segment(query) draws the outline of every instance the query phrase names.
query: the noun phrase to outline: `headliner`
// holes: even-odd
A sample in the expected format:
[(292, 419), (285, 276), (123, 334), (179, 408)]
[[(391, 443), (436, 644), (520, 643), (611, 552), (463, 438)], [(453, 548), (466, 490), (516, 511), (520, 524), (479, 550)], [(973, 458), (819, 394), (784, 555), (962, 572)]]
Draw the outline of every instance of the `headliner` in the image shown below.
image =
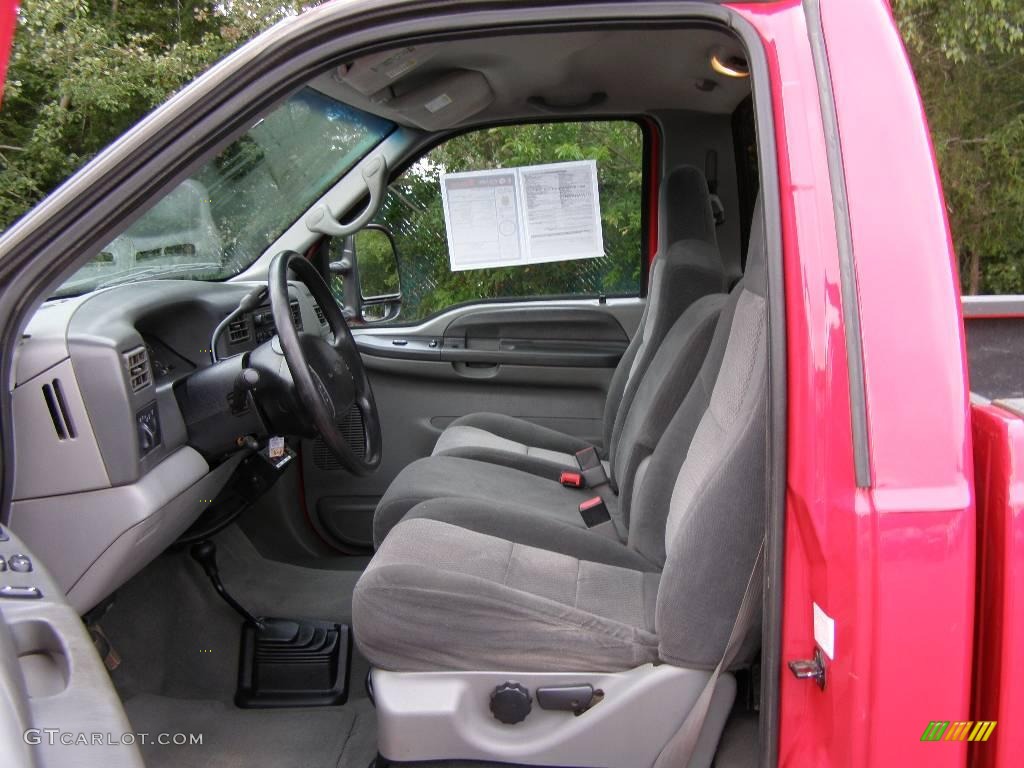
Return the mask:
[[(431, 129), (446, 130), (486, 123), (556, 117), (641, 114), (668, 109), (683, 109), (716, 114), (730, 114), (750, 92), (750, 79), (735, 79), (715, 73), (708, 64), (711, 52), (719, 47), (729, 54), (743, 54), (739, 41), (724, 29), (692, 28), (645, 30), (610, 30), (534, 33), (484, 37), (417, 46), (411, 57), (418, 65), (389, 81), (391, 90), (365, 95), (344, 80), (340, 70), (319, 77), (311, 83), (318, 89), (356, 107), (407, 126), (422, 127), (412, 111), (392, 105), (381, 97), (400, 99), (422, 86), (429, 90), (433, 82), (456, 69), (481, 72), (493, 92), (493, 100), (482, 109)], [(602, 103), (573, 110), (570, 105), (583, 104), (597, 91), (608, 95)], [(699, 80), (713, 81), (716, 85), (710, 92), (696, 87)], [(549, 109), (533, 105), (527, 100), (539, 96), (547, 102)], [(356, 60), (364, 66), (374, 56)]]

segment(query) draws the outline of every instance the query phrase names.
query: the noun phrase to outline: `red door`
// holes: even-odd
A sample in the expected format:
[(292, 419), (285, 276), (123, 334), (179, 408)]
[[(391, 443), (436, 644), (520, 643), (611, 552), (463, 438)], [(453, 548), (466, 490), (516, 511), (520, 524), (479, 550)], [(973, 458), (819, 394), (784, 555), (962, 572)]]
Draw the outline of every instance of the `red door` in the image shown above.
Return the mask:
[(807, 659), (820, 649), (827, 670), (824, 690), (781, 669), (780, 764), (788, 766), (963, 766), (966, 760), (966, 743), (921, 741), (930, 722), (969, 720), (974, 583), (974, 518), (965, 358), (952, 249), (926, 123), (905, 52), (885, 0), (821, 0), (802, 3), (739, 6), (765, 39), (769, 56), (780, 182), (787, 315), (788, 377), (788, 468), (784, 581), (783, 660)]

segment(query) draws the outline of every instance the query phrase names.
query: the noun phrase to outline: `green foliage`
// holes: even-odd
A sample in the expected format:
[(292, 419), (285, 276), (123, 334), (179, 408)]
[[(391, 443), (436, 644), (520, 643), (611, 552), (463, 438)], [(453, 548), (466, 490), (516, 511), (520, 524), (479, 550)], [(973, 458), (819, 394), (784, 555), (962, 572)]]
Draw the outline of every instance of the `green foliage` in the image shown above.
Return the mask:
[[(642, 130), (634, 123), (621, 121), (551, 123), (498, 127), (464, 134), (438, 146), (406, 172), (392, 187), (376, 220), (393, 231), (401, 263), (403, 295), (402, 322), (413, 322), (458, 303), (480, 299), (560, 295), (637, 294), (641, 277), (641, 242)], [(455, 272), (451, 272), (439, 182), (441, 173), (491, 169), (582, 159), (596, 159), (606, 257), (602, 258)]]
[(0, 118), (0, 172), (5, 180), (0, 190), (0, 229), (5, 228), (96, 153), (205, 68), (285, 14), (299, 11), (299, 4), (289, 0), (229, 2), (182, 0), (176, 3), (154, 3), (141, 0), (111, 0), (107, 4), (85, 0), (24, 0), (21, 5)]
[(361, 293), (364, 298), (393, 295), (400, 293), (401, 289), (396, 253), (388, 236), (382, 230), (369, 228), (359, 231), (355, 236), (355, 250), (357, 255)]
[(927, 112), (940, 166), (954, 241), (960, 262), (961, 283), (964, 293), (1024, 293), (1024, 4), (1017, 0), (894, 0), (894, 8), (908, 46)]
[[(23, 0), (0, 117), (0, 229), (5, 228), (113, 139), (202, 70), (275, 21), (308, 5), (300, 0), (177, 0), (171, 4), (142, 0)], [(1024, 292), (1024, 4), (1019, 0), (892, 0), (895, 14), (907, 43), (925, 102), (940, 163), (965, 292)], [(450, 169), (487, 167), (480, 163), (496, 156), (511, 165), (595, 156), (601, 169), (605, 236), (613, 269), (595, 279), (579, 263), (519, 268), (531, 287), (569, 286), (597, 281), (609, 294), (640, 279), (623, 243), (634, 241), (639, 231), (638, 209), (625, 202), (638, 182), (638, 166), (622, 162), (616, 153), (633, 152), (629, 136), (610, 144), (550, 126), (535, 126), (513, 140), (494, 134), (456, 145), (449, 152)], [(513, 277), (508, 270), (492, 270), (442, 279), (429, 306), (438, 306), (467, 294), (501, 295)], [(444, 253), (444, 228), (434, 211), (433, 231), (407, 232), (400, 245), (405, 267), (415, 255)], [(396, 205), (428, 206), (421, 197), (434, 180), (407, 178), (400, 189), (403, 202), (390, 201), (391, 216)], [(456, 147), (471, 154), (456, 158)]]

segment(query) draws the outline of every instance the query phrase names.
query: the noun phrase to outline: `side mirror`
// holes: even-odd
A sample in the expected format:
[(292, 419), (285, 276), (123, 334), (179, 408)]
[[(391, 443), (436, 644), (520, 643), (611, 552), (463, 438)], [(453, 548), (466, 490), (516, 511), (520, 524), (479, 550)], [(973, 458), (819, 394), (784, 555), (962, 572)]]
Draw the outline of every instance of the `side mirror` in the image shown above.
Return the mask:
[(370, 323), (394, 321), (400, 314), (402, 299), (398, 256), (393, 236), (385, 227), (375, 224), (369, 224), (356, 233), (343, 238), (341, 259), (329, 263), (330, 273), (342, 276), (343, 301), (346, 319)]

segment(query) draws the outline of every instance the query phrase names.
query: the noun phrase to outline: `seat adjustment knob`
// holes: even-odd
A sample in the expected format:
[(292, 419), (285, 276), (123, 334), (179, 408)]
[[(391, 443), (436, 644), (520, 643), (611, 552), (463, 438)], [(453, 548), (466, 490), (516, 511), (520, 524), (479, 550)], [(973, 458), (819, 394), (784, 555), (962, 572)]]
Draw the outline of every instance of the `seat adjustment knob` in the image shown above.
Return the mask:
[(518, 683), (506, 682), (504, 684), (497, 686), (490, 696), (490, 709), (494, 717), (501, 722), (507, 724), (515, 724), (524, 720), (530, 712), (532, 707), (532, 698), (528, 689)]

